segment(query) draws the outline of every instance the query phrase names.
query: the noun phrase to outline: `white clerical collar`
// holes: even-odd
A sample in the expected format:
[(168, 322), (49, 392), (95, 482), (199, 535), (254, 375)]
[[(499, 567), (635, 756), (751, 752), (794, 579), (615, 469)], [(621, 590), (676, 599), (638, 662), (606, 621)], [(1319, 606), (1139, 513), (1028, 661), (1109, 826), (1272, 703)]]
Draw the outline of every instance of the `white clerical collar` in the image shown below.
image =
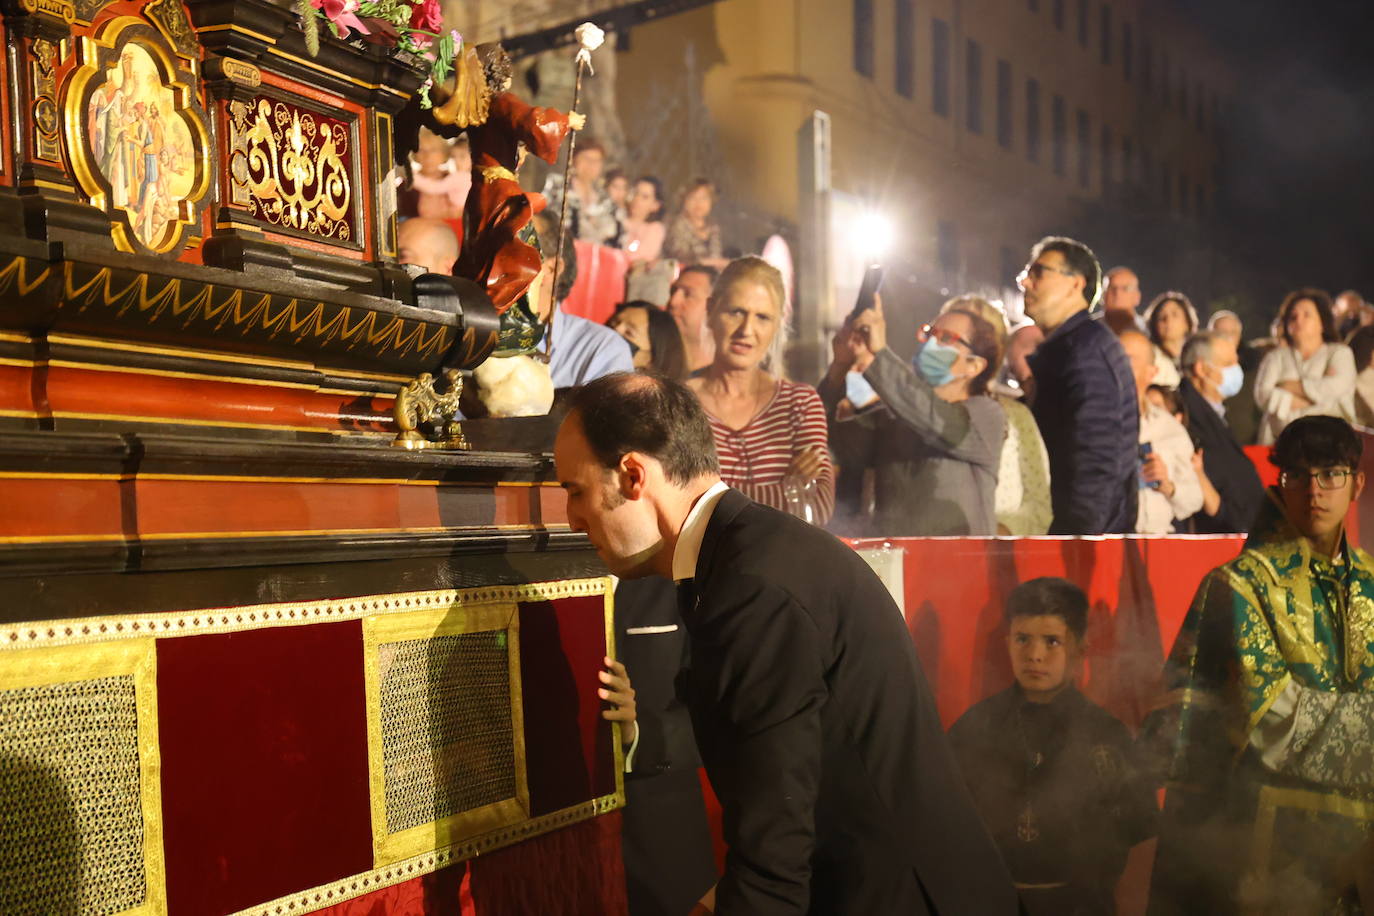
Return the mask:
[(701, 495), (692, 507), (681, 528), (673, 556), (672, 577), (675, 581), (690, 579), (695, 576), (700, 551), (708, 523), (719, 499), (730, 488), (720, 480)]

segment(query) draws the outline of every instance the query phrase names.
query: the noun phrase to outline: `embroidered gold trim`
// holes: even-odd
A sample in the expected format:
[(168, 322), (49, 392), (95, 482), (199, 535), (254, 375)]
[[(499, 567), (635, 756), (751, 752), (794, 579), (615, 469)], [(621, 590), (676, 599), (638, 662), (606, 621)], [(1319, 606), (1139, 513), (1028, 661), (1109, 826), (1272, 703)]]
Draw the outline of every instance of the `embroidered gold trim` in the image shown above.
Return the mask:
[(0, 651), (46, 646), (74, 645), (153, 636), (160, 638), (246, 631), (278, 626), (300, 626), (338, 620), (358, 619), (376, 614), (395, 613), (450, 606), (456, 603), (480, 604), (605, 595), (612, 589), (610, 577), (605, 577), (451, 590), (433, 590), (302, 602), (269, 604), (134, 615), (49, 620), (8, 624), (0, 628)]
[[(374, 862), (379, 868), (520, 823), (529, 816), (530, 804), (526, 772), (519, 644), (519, 609), (515, 602), (476, 604), (459, 600), (450, 605), (405, 614), (367, 617), (363, 622), (369, 768)], [(387, 675), (381, 655), (383, 645), (475, 633), (498, 630), (505, 633), (507, 661), (507, 691), (511, 731), (514, 783), (512, 796), (390, 833), (390, 817), (384, 729), (383, 682)], [(430, 799), (431, 811), (437, 799)]]
[(120, 912), (117, 916), (159, 916), (166, 913), (166, 897), (160, 790), (160, 752), (158, 740), (155, 639), (143, 638), (96, 644), (38, 648), (19, 653), (0, 653), (0, 691), (47, 686), (119, 676), (133, 676), (137, 726), (137, 746), (139, 777), (139, 804), (142, 823), (142, 855), (145, 892), (142, 904)]

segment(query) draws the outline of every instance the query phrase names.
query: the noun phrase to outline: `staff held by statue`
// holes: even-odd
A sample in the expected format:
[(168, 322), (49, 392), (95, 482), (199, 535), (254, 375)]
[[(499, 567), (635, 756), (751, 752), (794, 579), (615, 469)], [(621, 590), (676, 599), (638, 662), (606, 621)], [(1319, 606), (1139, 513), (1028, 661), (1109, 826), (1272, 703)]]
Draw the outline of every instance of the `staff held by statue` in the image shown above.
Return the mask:
[[(569, 114), (577, 114), (584, 71), (594, 74), (591, 62), (591, 52), (597, 49), (604, 43), (605, 32), (593, 23), (585, 22), (574, 30), (579, 46), (575, 60), (576, 68), (573, 98)], [(558, 276), (562, 266), (562, 257), (568, 208), (568, 190), (571, 186), (573, 161), (576, 148), (577, 130), (569, 131), (569, 146), (565, 163), (554, 265), (551, 281), (551, 294), (555, 295), (558, 288)], [(552, 355), (553, 347), (552, 320), (545, 332), (547, 340), (546, 353)]]

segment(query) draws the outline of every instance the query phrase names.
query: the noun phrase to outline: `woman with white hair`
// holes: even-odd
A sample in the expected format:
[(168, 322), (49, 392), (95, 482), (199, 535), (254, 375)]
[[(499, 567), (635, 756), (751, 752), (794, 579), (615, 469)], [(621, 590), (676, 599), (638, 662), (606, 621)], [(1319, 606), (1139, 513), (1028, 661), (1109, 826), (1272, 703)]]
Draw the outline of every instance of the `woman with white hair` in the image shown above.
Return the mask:
[(716, 344), (713, 362), (687, 382), (709, 415), (724, 482), (761, 503), (791, 513), (820, 526), (828, 521), (834, 507), (834, 470), (827, 447), (826, 413), (814, 388), (781, 378), (781, 361), (786, 342), (785, 290), (780, 272), (759, 257), (744, 257), (731, 262), (716, 281), (708, 306), (707, 323)]

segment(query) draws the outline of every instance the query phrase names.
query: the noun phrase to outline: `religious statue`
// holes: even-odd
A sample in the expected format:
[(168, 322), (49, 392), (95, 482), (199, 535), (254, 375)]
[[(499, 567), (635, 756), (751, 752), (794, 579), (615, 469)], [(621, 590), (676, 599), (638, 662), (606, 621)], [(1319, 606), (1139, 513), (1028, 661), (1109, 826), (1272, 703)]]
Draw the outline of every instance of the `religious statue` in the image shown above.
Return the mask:
[(464, 239), (455, 273), (482, 284), (499, 313), (505, 313), (523, 296), (540, 271), (542, 259), (529, 226), (530, 216), (543, 205), (543, 196), (525, 192), (515, 175), (528, 151), (553, 164), (568, 130), (582, 129), (586, 117), (576, 112), (565, 114), (550, 108), (530, 106), (509, 90), (512, 82), (512, 63), (503, 48), (493, 43), (466, 49), (455, 63), (455, 76), (445, 88), (433, 87), (435, 122), (467, 129), (474, 178), (464, 211)]

